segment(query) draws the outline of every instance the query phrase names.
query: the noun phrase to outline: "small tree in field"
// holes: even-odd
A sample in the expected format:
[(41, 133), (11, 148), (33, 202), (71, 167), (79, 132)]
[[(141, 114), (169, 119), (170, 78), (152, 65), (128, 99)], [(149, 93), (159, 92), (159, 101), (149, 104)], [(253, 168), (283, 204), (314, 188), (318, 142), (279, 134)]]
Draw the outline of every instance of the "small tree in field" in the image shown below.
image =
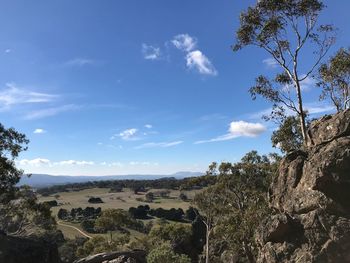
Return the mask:
[[(302, 82), (311, 76), (314, 70), (319, 64), (324, 57), (335, 40), (333, 35), (334, 29), (331, 25), (318, 25), (318, 18), (320, 13), (324, 8), (324, 4), (319, 0), (258, 0), (254, 7), (249, 7), (247, 11), (241, 13), (240, 20), (240, 27), (237, 31), (237, 44), (233, 46), (234, 52), (249, 45), (256, 46), (265, 50), (282, 70), (282, 72), (276, 76), (272, 83), (267, 77), (261, 76), (257, 78), (255, 86), (250, 89), (254, 100), (257, 94), (263, 97), (274, 104), (270, 118), (276, 118), (285, 117), (285, 111), (290, 110), (297, 114), (299, 120), (304, 143), (308, 144), (308, 135), (307, 135), (302, 92)], [(302, 50), (307, 46), (307, 52), (315, 55), (314, 60), (310, 63), (306, 64), (302, 56)], [(291, 87), (295, 89), (295, 93), (291, 92)], [(299, 72), (301, 67), (304, 72)]]

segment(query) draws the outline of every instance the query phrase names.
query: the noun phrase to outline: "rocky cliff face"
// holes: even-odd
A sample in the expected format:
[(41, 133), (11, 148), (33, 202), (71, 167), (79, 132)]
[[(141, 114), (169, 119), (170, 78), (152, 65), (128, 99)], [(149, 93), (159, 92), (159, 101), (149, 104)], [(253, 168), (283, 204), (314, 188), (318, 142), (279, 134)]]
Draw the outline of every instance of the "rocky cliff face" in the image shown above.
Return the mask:
[(256, 238), (260, 247), (257, 261), (261, 263), (288, 262), (315, 262), (319, 263), (326, 262), (340, 263), (345, 262), (350, 262), (350, 109), (332, 116), (326, 116), (312, 123), (309, 132), (314, 144), (306, 151), (298, 151), (291, 153), (284, 158), (280, 166), (279, 174), (275, 179), (271, 186), (269, 201), (271, 207), (278, 212), (266, 220), (257, 232)]

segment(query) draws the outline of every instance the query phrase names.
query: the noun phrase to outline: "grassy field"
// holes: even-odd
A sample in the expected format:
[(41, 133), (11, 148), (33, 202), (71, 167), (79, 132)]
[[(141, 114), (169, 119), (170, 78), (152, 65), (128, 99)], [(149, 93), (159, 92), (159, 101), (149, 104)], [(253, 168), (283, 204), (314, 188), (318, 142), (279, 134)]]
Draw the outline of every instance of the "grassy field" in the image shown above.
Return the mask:
[[(80, 207), (83, 209), (88, 206), (92, 207), (106, 209), (110, 208), (127, 210), (131, 207), (135, 207), (148, 204), (152, 208), (162, 208), (166, 209), (175, 208), (181, 208), (185, 211), (191, 205), (189, 201), (185, 202), (179, 199), (180, 191), (176, 190), (171, 190), (168, 198), (157, 198), (151, 203), (141, 202), (136, 199), (145, 199), (145, 193), (134, 194), (132, 190), (128, 189), (124, 189), (123, 192), (117, 193), (109, 193), (109, 188), (94, 188), (71, 192), (61, 192), (48, 197), (39, 196), (39, 202), (54, 200), (56, 200), (60, 205), (51, 209), (54, 216), (57, 216), (58, 209), (63, 208), (69, 210)], [(58, 225), (58, 229), (61, 229), (66, 238), (82, 237), (82, 234), (73, 228), (61, 225)], [(87, 201), (91, 197), (100, 197), (104, 203), (96, 204), (92, 204)], [(191, 200), (199, 190), (193, 190), (191, 191), (182, 191)], [(79, 223), (64, 222), (64, 224), (73, 226), (81, 230)], [(136, 231), (130, 230), (132, 236), (136, 236), (141, 234)], [(147, 192), (158, 192), (166, 189), (151, 189)], [(59, 194), (58, 198), (54, 197)], [(95, 234), (90, 234), (88, 235), (92, 236)]]

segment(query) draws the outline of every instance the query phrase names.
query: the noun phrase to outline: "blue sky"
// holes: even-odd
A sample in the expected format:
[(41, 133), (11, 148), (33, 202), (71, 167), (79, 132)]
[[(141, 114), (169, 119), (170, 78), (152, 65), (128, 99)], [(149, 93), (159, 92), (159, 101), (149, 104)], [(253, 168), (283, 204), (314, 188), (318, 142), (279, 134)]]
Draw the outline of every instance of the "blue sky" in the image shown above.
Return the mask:
[[(252, 101), (247, 91), (258, 74), (270, 75), (277, 70), (266, 53), (256, 48), (248, 48), (236, 53), (231, 52), (230, 45), (234, 43), (234, 33), (238, 26), (239, 12), (256, 1), (211, 1), (207, 0), (175, 1), (95, 1), (89, 0), (31, 1), (3, 0), (1, 4), (0, 29), (0, 121), (7, 127), (11, 126), (26, 134), (30, 140), (29, 150), (19, 156), (18, 166), (27, 172), (76, 175), (149, 174), (168, 174), (179, 171), (205, 171), (211, 161), (237, 161), (248, 151), (255, 149), (262, 153), (274, 151), (270, 143), (270, 136), (274, 126), (261, 120), (261, 113), (269, 109), (269, 105), (262, 100)], [(350, 7), (349, 0), (326, 1), (328, 7), (322, 14), (321, 21), (335, 24), (339, 29), (337, 42), (330, 54), (342, 46), (348, 46), (350, 33), (348, 11)], [(320, 115), (330, 111), (329, 103), (318, 101), (319, 90), (315, 87), (312, 78), (305, 82), (305, 101), (310, 111)], [(305, 51), (304, 60), (308, 60), (312, 55)]]

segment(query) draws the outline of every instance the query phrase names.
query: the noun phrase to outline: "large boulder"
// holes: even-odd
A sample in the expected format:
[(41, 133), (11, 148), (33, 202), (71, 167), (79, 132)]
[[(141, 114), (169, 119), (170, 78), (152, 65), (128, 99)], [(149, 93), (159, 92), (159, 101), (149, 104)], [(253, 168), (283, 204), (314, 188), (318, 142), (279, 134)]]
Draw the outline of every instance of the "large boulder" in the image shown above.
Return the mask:
[(350, 109), (331, 116), (326, 116), (312, 123), (308, 132), (314, 142), (304, 151), (296, 151), (287, 155), (281, 162), (278, 175), (274, 180), (270, 188), (269, 203), (271, 208), (278, 212), (274, 215), (270, 216), (257, 231), (256, 240), (260, 247), (257, 262), (265, 263), (282, 262), (332, 262), (337, 263), (350, 262), (350, 127)]

